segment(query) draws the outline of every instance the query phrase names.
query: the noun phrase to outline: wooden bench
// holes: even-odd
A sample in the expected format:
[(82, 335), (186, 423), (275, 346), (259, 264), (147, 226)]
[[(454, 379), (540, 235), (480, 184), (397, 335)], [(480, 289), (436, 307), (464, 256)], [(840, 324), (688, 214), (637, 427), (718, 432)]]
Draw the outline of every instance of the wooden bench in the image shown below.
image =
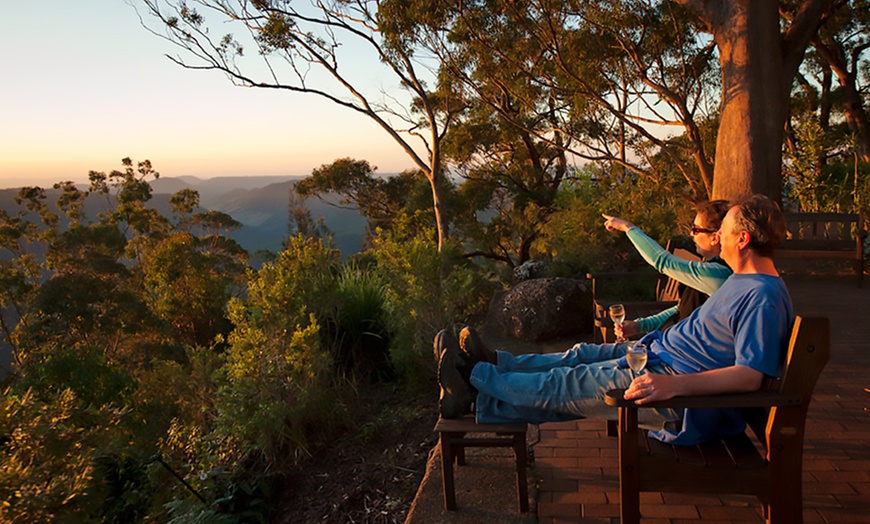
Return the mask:
[(465, 465), (465, 447), (509, 447), (513, 449), (516, 461), (516, 478), (517, 496), (519, 511), (524, 513), (529, 511), (527, 475), (528, 458), (527, 439), (527, 423), (493, 424), (478, 424), (471, 415), (456, 419), (439, 418), (434, 429), (439, 435), (439, 441), (441, 449), (443, 491), (446, 510), (457, 510), (454, 479), (454, 463), (460, 466)]
[(864, 270), (864, 252), (863, 241), (867, 234), (864, 228), (863, 213), (854, 214), (848, 213), (785, 213), (787, 225), (787, 237), (775, 254), (775, 258), (805, 258), (803, 257), (850, 259), (854, 261), (858, 287), (862, 286)]
[[(592, 285), (594, 334), (594, 342), (599, 343), (616, 341), (608, 309), (611, 304), (620, 303), (624, 305), (626, 313), (626, 320), (631, 320), (652, 315), (660, 312), (677, 304), (679, 299), (679, 282), (660, 273), (645, 271), (647, 272), (610, 272), (588, 273), (586, 278), (592, 281)], [(609, 296), (606, 288), (608, 284), (619, 281), (625, 282), (629, 279), (644, 279), (655, 282), (655, 299), (646, 301), (638, 300), (623, 300)], [(673, 242), (669, 242), (667, 247), (668, 251), (687, 260), (694, 261), (699, 261), (700, 257), (687, 250), (674, 247)]]
[[(785, 362), (779, 379), (767, 379), (760, 391), (752, 393), (681, 397), (640, 407), (623, 399), (624, 390), (614, 390), (606, 394), (606, 404), (619, 407), (620, 514), (622, 524), (638, 523), (641, 518), (639, 492), (718, 493), (749, 494), (760, 498), (767, 524), (798, 524), (802, 522), (802, 469), (803, 441), (807, 409), (817, 380), (829, 357), (829, 322), (827, 318), (797, 317), (792, 331)], [(691, 408), (740, 408), (747, 421), (747, 433), (710, 440), (696, 446), (673, 446), (648, 438), (645, 431), (638, 431), (638, 410), (646, 407)], [(757, 440), (750, 438), (750, 431), (756, 436)]]

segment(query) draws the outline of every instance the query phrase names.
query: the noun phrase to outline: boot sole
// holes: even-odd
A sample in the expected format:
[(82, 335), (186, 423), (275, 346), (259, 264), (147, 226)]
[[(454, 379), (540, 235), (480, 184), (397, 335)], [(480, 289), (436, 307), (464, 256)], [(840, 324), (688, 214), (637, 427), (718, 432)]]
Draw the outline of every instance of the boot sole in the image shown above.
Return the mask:
[(460, 332), (459, 339), (459, 345), (464, 354), (470, 358), (475, 362), (483, 362), (494, 363), (495, 359), (494, 352), (485, 348), (479, 334), (468, 327), (464, 327)]

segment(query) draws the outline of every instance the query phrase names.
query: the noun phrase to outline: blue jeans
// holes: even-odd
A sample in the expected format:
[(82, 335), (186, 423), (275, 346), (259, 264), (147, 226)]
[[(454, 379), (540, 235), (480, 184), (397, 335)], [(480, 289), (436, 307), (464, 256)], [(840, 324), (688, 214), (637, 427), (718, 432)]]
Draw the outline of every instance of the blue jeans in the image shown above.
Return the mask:
[[(609, 389), (628, 388), (632, 380), (630, 369), (618, 367), (617, 360), (625, 355), (626, 344), (597, 344), (579, 343), (563, 353), (513, 355), (499, 350), (496, 365), (482, 362), (474, 366), (471, 376), (471, 385), (478, 390), (476, 405), (476, 420), (481, 423), (527, 422), (532, 423), (552, 422), (588, 418), (616, 419), (616, 409), (605, 404), (604, 395)], [(666, 422), (679, 420), (681, 415), (670, 409), (640, 409), (641, 422), (647, 427), (661, 428)], [(650, 373), (675, 374), (670, 368), (661, 362), (647, 368)]]

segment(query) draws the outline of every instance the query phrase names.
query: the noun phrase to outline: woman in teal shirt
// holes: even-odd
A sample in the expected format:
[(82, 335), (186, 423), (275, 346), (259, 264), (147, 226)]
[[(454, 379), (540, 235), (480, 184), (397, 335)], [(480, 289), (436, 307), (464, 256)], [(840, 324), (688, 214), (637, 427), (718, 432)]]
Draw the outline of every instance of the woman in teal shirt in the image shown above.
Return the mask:
[(679, 304), (654, 315), (627, 321), (615, 328), (616, 335), (622, 337), (630, 337), (660, 329), (664, 329), (687, 316), (717, 290), (733, 272), (720, 257), (719, 227), (731, 204), (724, 200), (715, 200), (696, 203), (696, 213), (691, 232), (698, 253), (703, 259), (699, 262), (686, 260), (669, 252), (631, 223), (623, 219), (604, 214), (605, 228), (609, 231), (623, 231), (644, 259), (659, 272), (680, 282), (683, 286), (681, 290)]

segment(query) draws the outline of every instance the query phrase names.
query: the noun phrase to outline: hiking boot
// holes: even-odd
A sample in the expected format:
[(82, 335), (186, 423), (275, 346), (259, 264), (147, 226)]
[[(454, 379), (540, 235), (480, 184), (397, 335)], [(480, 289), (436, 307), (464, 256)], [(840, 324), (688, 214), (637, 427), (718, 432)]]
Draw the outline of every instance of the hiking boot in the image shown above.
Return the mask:
[(497, 364), (497, 356), (496, 352), (486, 347), (478, 333), (472, 327), (465, 327), (460, 331), (459, 338), (459, 344), (464, 354), (474, 363), (481, 362), (487, 362), (491, 364)]
[(434, 359), (436, 366), (440, 365), (441, 356), (444, 350), (446, 344), (456, 343), (455, 337), (449, 330), (443, 329), (438, 332), (434, 338), (433, 349)]
[(441, 415), (444, 419), (458, 418), (470, 413), (473, 399), (470, 386), (464, 374), (460, 371), (460, 367), (464, 369), (472, 366), (461, 356), (459, 345), (455, 337), (449, 331), (443, 330), (436, 335), (435, 342), (435, 351), (438, 352), (440, 347), (440, 356), (438, 370), (438, 380), (440, 387), (440, 394), (439, 403)]

